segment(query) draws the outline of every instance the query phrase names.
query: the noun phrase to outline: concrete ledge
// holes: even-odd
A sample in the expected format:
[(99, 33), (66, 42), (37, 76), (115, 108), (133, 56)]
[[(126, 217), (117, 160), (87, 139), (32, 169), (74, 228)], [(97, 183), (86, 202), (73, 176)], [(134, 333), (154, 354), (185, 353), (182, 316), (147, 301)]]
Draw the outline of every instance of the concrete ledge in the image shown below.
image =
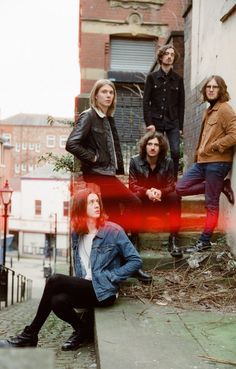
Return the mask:
[[(172, 307), (159, 306), (152, 304), (121, 298), (113, 307), (95, 310), (96, 345), (98, 369), (193, 369), (211, 369), (216, 366), (202, 357), (208, 356), (235, 361), (236, 357), (234, 346), (233, 332), (236, 327), (236, 318), (222, 314), (194, 311), (178, 311)], [(228, 365), (221, 364), (221, 369), (229, 369)]]

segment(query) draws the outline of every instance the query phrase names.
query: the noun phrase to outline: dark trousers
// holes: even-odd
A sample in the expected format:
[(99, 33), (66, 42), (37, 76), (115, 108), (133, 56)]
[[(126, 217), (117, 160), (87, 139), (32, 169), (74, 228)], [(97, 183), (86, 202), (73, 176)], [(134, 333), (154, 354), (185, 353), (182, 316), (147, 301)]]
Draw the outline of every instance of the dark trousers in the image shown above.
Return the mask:
[(179, 168), (180, 150), (180, 132), (178, 127), (177, 127), (175, 128), (174, 128), (166, 130), (160, 130), (157, 128), (156, 130), (161, 133), (163, 134), (165, 133), (168, 139), (170, 150), (171, 157), (173, 161), (174, 165), (174, 175), (176, 180), (177, 180)]
[(120, 225), (127, 231), (135, 231), (139, 229), (140, 225), (140, 219), (141, 203), (140, 199), (127, 188), (124, 183), (119, 180), (116, 176), (96, 175), (84, 175), (84, 180), (88, 183), (94, 183), (99, 186), (104, 207), (105, 211), (109, 217), (109, 221), (110, 220)]
[(106, 300), (98, 301), (92, 285), (91, 281), (85, 279), (59, 274), (55, 274), (47, 280), (42, 297), (40, 301), (36, 315), (30, 326), (31, 330), (35, 333), (38, 333), (51, 312), (52, 310), (57, 317), (71, 325), (77, 331), (80, 327), (80, 317), (74, 309), (77, 308), (82, 308), (91, 309), (95, 307), (104, 307), (112, 305), (116, 298), (116, 296), (112, 296)]

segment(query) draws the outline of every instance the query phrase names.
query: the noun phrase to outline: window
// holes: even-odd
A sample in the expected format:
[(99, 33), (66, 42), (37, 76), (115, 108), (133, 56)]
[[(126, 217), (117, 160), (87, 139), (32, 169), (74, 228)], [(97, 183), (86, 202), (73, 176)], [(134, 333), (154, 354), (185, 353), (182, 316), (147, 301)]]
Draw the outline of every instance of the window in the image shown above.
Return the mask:
[(28, 171), (31, 172), (34, 170), (34, 164), (28, 164)]
[(33, 143), (29, 143), (29, 150), (34, 150), (34, 144)]
[(18, 152), (20, 152), (21, 146), (21, 144), (20, 143), (16, 143), (15, 147), (15, 151)]
[(22, 163), (21, 166), (21, 170), (24, 172), (26, 172), (27, 168), (26, 163)]
[(11, 144), (11, 134), (9, 133), (3, 133), (2, 137), (3, 137), (6, 143)]
[(15, 173), (18, 174), (20, 173), (20, 164), (15, 164)]
[(47, 141), (46, 146), (49, 147), (55, 147), (56, 140), (55, 137), (56, 136), (50, 135), (47, 136)]
[(28, 143), (24, 142), (22, 144), (22, 150), (27, 150), (27, 144)]
[(63, 215), (64, 217), (68, 217), (69, 215), (69, 201), (64, 201), (63, 204)]
[(35, 150), (36, 152), (40, 152), (40, 143), (36, 143), (35, 146)]
[(59, 140), (59, 144), (60, 148), (65, 148), (66, 144), (67, 138), (66, 136), (60, 136)]
[(41, 212), (42, 208), (41, 210), (42, 203), (41, 205), (41, 200), (35, 200), (35, 215), (41, 215)]

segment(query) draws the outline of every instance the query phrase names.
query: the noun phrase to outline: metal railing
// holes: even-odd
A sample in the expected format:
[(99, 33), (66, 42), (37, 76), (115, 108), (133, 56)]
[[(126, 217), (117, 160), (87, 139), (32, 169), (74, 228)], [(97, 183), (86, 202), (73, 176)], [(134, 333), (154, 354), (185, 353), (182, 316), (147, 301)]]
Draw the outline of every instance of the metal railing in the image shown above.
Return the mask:
[(15, 303), (26, 301), (32, 298), (32, 280), (27, 278), (21, 274), (16, 274), (15, 271), (0, 264), (0, 311), (5, 303), (5, 308), (9, 305), (13, 305)]

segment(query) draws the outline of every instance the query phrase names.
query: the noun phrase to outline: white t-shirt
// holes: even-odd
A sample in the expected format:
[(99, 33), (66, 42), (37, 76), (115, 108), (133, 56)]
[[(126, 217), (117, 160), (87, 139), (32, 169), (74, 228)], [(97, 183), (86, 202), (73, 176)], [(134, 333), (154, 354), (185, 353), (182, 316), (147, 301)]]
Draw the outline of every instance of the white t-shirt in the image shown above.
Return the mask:
[(95, 234), (93, 233), (89, 234), (84, 234), (81, 239), (81, 242), (79, 246), (79, 255), (81, 259), (81, 261), (85, 269), (86, 273), (85, 279), (90, 280), (92, 280), (92, 276), (91, 267), (90, 257), (92, 245), (93, 238), (95, 237)]

